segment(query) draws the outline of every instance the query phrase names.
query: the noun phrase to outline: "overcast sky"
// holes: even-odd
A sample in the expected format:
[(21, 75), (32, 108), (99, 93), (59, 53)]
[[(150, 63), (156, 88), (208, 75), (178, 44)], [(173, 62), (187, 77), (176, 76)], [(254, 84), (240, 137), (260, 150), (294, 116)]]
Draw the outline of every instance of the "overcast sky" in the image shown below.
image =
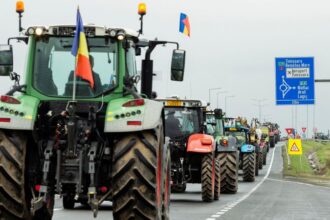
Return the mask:
[[(178, 41), (187, 52), (186, 73), (184, 83), (170, 82), (169, 77), (171, 52), (173, 48), (170, 46), (156, 50), (152, 56), (155, 60), (155, 70), (159, 75), (154, 84), (154, 89), (162, 97), (177, 95), (184, 97), (208, 100), (209, 88), (221, 87), (228, 94), (219, 94), (219, 107), (225, 108), (225, 95), (234, 95), (235, 97), (227, 99), (227, 112), (231, 116), (259, 117), (258, 108), (252, 99), (266, 99), (265, 105), (262, 109), (262, 117), (280, 124), (282, 129), (293, 126), (292, 113), (297, 112), (297, 127), (301, 132), (301, 127), (307, 127), (307, 111), (309, 111), (309, 127), (312, 131), (314, 106), (298, 106), (297, 108), (290, 106), (275, 106), (275, 57), (315, 57), (315, 78), (330, 78), (330, 2), (326, 0), (233, 0), (227, 1), (205, 0), (201, 1), (165, 0), (146, 0), (148, 13), (145, 19), (145, 37), (163, 40)], [(25, 0), (26, 9), (23, 19), (24, 27), (37, 24), (74, 24), (78, 3), (85, 24), (91, 23), (113, 27), (128, 27), (134, 29), (138, 29), (137, 0), (58, 0), (54, 1), (46, 0)], [(315, 123), (318, 130), (327, 131), (330, 127), (330, 104), (329, 100), (330, 92), (330, 84), (317, 84), (316, 88)], [(5, 43), (7, 38), (18, 34), (17, 17), (14, 0), (0, 0), (0, 25), (1, 29), (0, 42)], [(22, 74), (25, 63), (25, 52), (26, 46), (15, 44), (15, 71)], [(184, 12), (189, 16), (191, 25), (191, 39), (178, 32), (180, 12)], [(1, 77), (0, 82), (0, 92), (3, 93), (9, 89), (11, 82), (6, 78)], [(216, 91), (213, 91), (211, 100), (213, 107), (216, 107)]]

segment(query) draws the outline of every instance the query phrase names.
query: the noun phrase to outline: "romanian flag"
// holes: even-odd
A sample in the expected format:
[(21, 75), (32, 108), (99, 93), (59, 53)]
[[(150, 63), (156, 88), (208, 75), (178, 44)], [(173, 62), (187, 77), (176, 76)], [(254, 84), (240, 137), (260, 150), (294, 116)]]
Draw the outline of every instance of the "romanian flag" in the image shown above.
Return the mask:
[(183, 13), (181, 13), (180, 16), (180, 24), (179, 31), (184, 34), (190, 37), (190, 26), (189, 19), (187, 15)]
[(72, 55), (76, 57), (76, 60), (75, 75), (89, 82), (91, 87), (94, 88), (94, 81), (90, 62), (89, 57), (87, 42), (84, 30), (83, 22), (80, 13), (79, 9), (78, 8), (77, 13), (76, 30), (74, 38), (73, 46), (71, 51)]

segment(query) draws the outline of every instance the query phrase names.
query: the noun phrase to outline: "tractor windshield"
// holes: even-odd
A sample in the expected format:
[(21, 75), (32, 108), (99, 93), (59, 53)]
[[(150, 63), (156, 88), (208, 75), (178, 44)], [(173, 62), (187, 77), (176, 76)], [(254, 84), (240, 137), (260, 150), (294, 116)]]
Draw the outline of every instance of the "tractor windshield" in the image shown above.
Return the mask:
[[(74, 74), (76, 58), (71, 54), (71, 50), (73, 41), (72, 37), (48, 37), (46, 38), (40, 38), (36, 40), (36, 46), (34, 57), (33, 80), (34, 88), (46, 96), (71, 97), (73, 93), (74, 85)], [(107, 91), (114, 89), (117, 85), (117, 45), (109, 39), (101, 38), (87, 38), (89, 54), (89, 61), (91, 65), (94, 84), (94, 88), (91, 87), (89, 82), (84, 80), (78, 76), (76, 78), (76, 93), (77, 97), (85, 98), (98, 96)]]
[(237, 145), (243, 145), (247, 143), (247, 139), (246, 134), (245, 132), (230, 132), (226, 131), (225, 134), (225, 135), (230, 137), (234, 137), (236, 140)]
[(198, 111), (196, 109), (182, 108), (166, 108), (165, 111), (165, 132), (167, 137), (174, 138), (181, 137), (187, 135), (200, 132), (200, 127)]
[(216, 119), (213, 114), (206, 114), (207, 129), (207, 133), (218, 136), (220, 136), (224, 135), (224, 124), (222, 119)]

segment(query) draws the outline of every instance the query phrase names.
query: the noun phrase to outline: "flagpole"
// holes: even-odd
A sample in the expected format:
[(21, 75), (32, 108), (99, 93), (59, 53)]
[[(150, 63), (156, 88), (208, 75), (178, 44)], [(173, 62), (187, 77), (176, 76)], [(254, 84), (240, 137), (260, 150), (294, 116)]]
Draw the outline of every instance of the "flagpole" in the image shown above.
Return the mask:
[(73, 75), (73, 85), (72, 100), (75, 101), (76, 99), (76, 71), (75, 73), (77, 64), (77, 59), (75, 59), (75, 66), (74, 64), (75, 67)]
[[(72, 100), (75, 101), (76, 99), (76, 76), (77, 60), (77, 54), (76, 54), (74, 67), (73, 80), (73, 87), (72, 96)], [(77, 7), (77, 17), (79, 13), (79, 4)], [(76, 27), (76, 32), (78, 31)]]

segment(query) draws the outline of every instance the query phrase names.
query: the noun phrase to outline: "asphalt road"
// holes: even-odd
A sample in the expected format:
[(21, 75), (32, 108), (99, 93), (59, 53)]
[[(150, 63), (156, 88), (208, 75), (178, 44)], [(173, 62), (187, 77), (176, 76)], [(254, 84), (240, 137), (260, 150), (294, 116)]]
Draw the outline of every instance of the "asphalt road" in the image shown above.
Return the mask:
[[(259, 220), (275, 220), (279, 219), (300, 220), (304, 219), (309, 220), (330, 219), (330, 188), (316, 186), (284, 180), (282, 177), (282, 160), (280, 146), (279, 144), (275, 149), (271, 149), (267, 159), (267, 164), (262, 170), (254, 183), (239, 182), (239, 189), (237, 193), (233, 195), (225, 195), (221, 194), (220, 200), (212, 203), (205, 203), (201, 201), (200, 184), (188, 185), (187, 192), (182, 194), (171, 194), (171, 220), (178, 220), (187, 219), (192, 220), (215, 220), (219, 219), (242, 220), (248, 219)], [(64, 220), (73, 219), (86, 220), (93, 219), (91, 211), (78, 205), (74, 210), (65, 210), (62, 208), (61, 201), (57, 199), (53, 219), (58, 220)], [(111, 203), (106, 203), (102, 207), (98, 215), (98, 220), (108, 220), (112, 219)]]

